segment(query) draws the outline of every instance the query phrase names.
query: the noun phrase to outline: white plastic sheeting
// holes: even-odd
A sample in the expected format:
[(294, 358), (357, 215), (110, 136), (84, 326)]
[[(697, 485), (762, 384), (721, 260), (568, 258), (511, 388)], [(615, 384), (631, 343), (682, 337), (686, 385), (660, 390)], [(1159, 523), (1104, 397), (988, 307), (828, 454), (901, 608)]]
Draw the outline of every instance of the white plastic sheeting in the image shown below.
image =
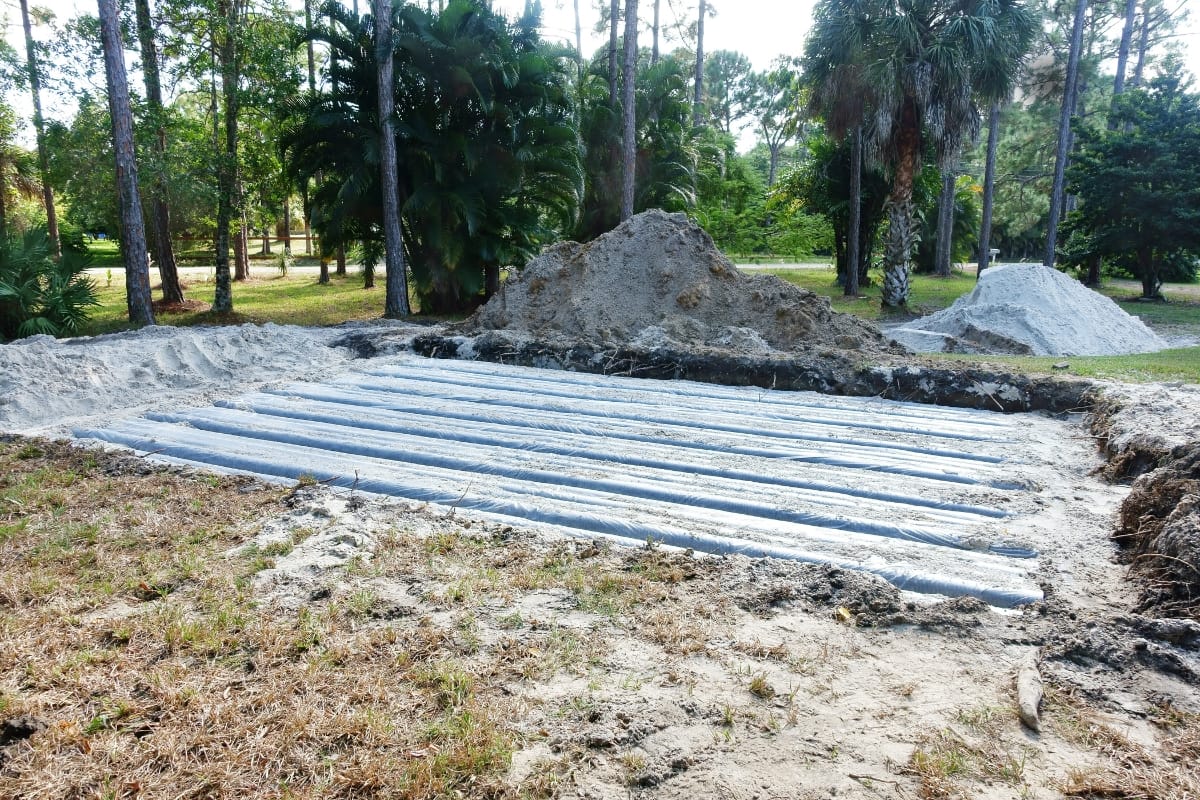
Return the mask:
[(1033, 551), (995, 536), (1004, 502), (1025, 490), (1010, 476), (1018, 445), (1019, 418), (930, 406), (681, 382), (639, 380), (469, 362), (402, 357), (320, 383), (303, 383), (220, 402), (214, 407), (146, 416), (101, 429), (78, 429), (75, 436), (125, 446), (163, 460), (286, 480), (308, 474), (333, 485), (422, 501), (509, 523), (552, 526), (570, 533), (657, 542), (709, 552), (777, 556), (871, 571), (911, 591), (974, 596), (1004, 607), (1041, 598), (1028, 572), (1036, 567)]

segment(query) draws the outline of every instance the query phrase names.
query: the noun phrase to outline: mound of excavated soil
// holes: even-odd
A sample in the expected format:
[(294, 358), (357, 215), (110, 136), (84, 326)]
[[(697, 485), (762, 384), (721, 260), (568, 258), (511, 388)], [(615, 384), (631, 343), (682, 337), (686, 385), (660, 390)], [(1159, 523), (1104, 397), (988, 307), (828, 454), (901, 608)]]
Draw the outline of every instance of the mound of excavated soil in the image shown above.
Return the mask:
[(1032, 355), (1109, 355), (1150, 352), (1167, 348), (1167, 342), (1107, 298), (1057, 270), (1030, 264), (1010, 264), (986, 269), (974, 290), (946, 309), (890, 331), (891, 338), (917, 352), (955, 352)]
[(525, 332), (538, 338), (579, 340), (605, 344), (628, 344), (652, 350), (658, 347), (715, 347), (742, 352), (830, 349), (884, 351), (889, 346), (876, 328), (849, 315), (832, 312), (828, 300), (769, 275), (745, 275), (721, 254), (705, 231), (682, 215), (649, 210), (630, 219), (611, 232), (587, 244), (567, 242), (550, 247), (505, 283), (500, 292), (463, 325), (469, 332), (504, 329)]
[(1133, 569), (1148, 578), (1141, 600), (1141, 610), (1152, 609), (1161, 614), (1196, 616), (1200, 609), (1200, 445), (1192, 444), (1181, 449), (1171, 462), (1138, 478), (1121, 507), (1116, 539), (1133, 550)]

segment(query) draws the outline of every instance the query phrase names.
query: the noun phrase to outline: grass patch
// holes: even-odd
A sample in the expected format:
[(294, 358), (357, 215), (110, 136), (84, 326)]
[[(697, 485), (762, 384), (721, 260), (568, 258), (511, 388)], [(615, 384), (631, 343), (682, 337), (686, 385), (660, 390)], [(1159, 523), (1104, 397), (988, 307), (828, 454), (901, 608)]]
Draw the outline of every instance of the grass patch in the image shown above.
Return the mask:
[(363, 626), (359, 598), (286, 612), (259, 605), (249, 590), (260, 552), (229, 557), (258, 519), (282, 508), (283, 492), (234, 477), (204, 478), (146, 469), (136, 458), (86, 451), (60, 443), (0, 438), (0, 603), (0, 711), (4, 718), (29, 714), (45, 727), (0, 757), (0, 797), (70, 796), (131, 797), (147, 792), (163, 797), (496, 798), (515, 796), (503, 780), (518, 738), (508, 729), (509, 701), (486, 679), (493, 671), (462, 663), (453, 638), (430, 626)]
[[(219, 316), (207, 310), (187, 310), (179, 312), (160, 312), (155, 315), (158, 324), (179, 326), (273, 322), (277, 324), (312, 326), (334, 325), (351, 320), (377, 319), (382, 316), (384, 291), (381, 280), (374, 289), (363, 289), (361, 275), (353, 274), (344, 276), (331, 275), (329, 285), (318, 284), (316, 275), (256, 277), (233, 284), (234, 314)], [(90, 321), (83, 326), (81, 334), (92, 335), (129, 329), (123, 280), (118, 276), (111, 286), (105, 286), (103, 279), (98, 281), (100, 306), (93, 311)], [(214, 289), (212, 282), (193, 281), (185, 286), (185, 295), (188, 299), (211, 303)]]

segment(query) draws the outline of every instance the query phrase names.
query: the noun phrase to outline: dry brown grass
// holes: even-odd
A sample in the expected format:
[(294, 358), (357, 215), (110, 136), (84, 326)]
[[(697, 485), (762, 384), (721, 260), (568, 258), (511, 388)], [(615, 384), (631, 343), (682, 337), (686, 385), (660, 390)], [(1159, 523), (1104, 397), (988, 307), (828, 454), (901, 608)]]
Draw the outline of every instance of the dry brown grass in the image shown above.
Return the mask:
[(1153, 720), (1159, 733), (1153, 749), (1132, 740), (1113, 727), (1083, 699), (1066, 687), (1056, 686), (1047, 695), (1047, 704), (1055, 726), (1065, 737), (1100, 756), (1098, 767), (1071, 770), (1062, 788), (1065, 796), (1091, 798), (1126, 798), (1130, 800), (1183, 800), (1200, 797), (1200, 714), (1186, 712), (1165, 703), (1157, 707)]
[[(599, 663), (608, 645), (603, 632), (573, 630), (495, 611), (536, 588), (563, 592), (579, 610), (620, 629), (638, 632), (669, 649), (691, 650), (700, 631), (669, 626), (664, 610), (679, 609), (676, 587), (696, 573), (691, 559), (650, 550), (610, 553), (582, 542), (547, 547), (529, 537), (455, 523), (431, 535), (394, 530), (381, 536), (371, 565), (352, 569), (333, 593), (287, 612), (252, 593), (253, 576), (291, 547), (243, 548), (262, 519), (284, 511), (289, 492), (237, 479), (149, 469), (137, 459), (75, 449), (58, 442), (0, 439), (0, 721), (29, 715), (46, 728), (0, 750), (0, 797), (275, 798), (496, 798), (549, 796), (561, 776), (540, 769), (519, 787), (506, 780), (512, 753), (527, 737), (512, 725), (522, 714), (509, 686), (564, 673), (582, 675)], [(423, 587), (418, 614), (396, 618), (380, 611), (372, 581), (403, 581), (416, 575)], [(479, 613), (493, 616), (481, 627)]]
[(163, 472), (143, 472), (136, 462), (52, 443), (19, 440), (0, 442), (0, 720), (29, 714), (47, 725), (45, 730), (5, 748), (0, 773), (0, 797), (388, 797), (503, 796), (509, 792), (502, 782), (516, 738), (505, 728), (506, 704), (480, 686), (460, 662), (455, 641), (425, 627), (362, 627), (349, 610), (335, 605), (284, 616), (256, 606), (246, 579), (269, 562), (260, 552), (227, 559), (223, 554), (246, 538), (246, 524), (277, 509), (281, 493), (240, 479), (191, 477)]

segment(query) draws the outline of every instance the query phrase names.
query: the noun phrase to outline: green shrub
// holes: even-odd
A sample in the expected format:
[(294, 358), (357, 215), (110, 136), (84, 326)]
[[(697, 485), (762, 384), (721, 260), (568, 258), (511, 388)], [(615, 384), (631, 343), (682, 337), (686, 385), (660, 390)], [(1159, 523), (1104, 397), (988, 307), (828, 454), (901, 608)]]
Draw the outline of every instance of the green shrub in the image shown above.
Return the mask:
[(31, 230), (22, 237), (0, 241), (0, 342), (40, 334), (59, 336), (75, 334), (83, 322), (87, 320), (89, 307), (98, 305), (95, 286), (85, 272), (90, 265), (90, 256), (69, 242), (64, 246), (62, 258), (57, 262), (53, 261), (48, 235), (44, 228)]

